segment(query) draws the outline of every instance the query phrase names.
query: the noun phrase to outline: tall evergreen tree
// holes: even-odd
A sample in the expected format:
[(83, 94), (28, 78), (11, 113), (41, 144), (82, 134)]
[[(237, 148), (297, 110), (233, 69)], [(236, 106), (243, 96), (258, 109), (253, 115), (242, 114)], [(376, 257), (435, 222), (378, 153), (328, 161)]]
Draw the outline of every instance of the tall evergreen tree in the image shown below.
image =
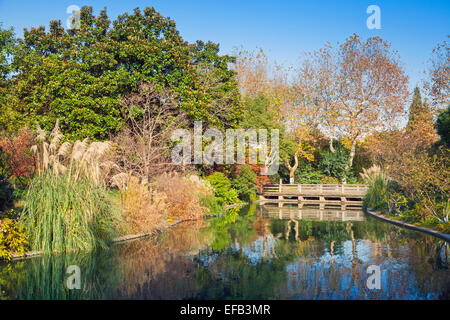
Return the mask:
[(418, 142), (422, 144), (428, 144), (433, 143), (436, 139), (436, 133), (434, 128), (433, 117), (427, 103), (422, 101), (419, 87), (415, 87), (414, 93), (412, 102), (410, 106), (408, 123), (406, 127), (406, 130), (409, 135)]

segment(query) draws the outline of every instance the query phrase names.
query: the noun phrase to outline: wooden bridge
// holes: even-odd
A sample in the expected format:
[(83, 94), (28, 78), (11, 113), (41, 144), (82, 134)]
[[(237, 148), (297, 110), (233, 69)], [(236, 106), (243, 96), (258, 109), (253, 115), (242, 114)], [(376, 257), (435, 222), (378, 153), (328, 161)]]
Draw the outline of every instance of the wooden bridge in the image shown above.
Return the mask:
[(346, 206), (362, 206), (362, 200), (368, 189), (368, 185), (356, 184), (276, 184), (264, 186), (260, 198), (262, 203), (278, 203), (280, 207), (285, 203), (314, 204), (322, 205), (329, 204), (342, 205), (344, 210)]
[(342, 210), (339, 208), (326, 208), (322, 209), (313, 207), (307, 207), (305, 206), (301, 207), (296, 205), (280, 207), (276, 206), (262, 205), (263, 215), (270, 218), (276, 218), (286, 220), (286, 219), (305, 220), (330, 221), (364, 221), (364, 214), (362, 210)]

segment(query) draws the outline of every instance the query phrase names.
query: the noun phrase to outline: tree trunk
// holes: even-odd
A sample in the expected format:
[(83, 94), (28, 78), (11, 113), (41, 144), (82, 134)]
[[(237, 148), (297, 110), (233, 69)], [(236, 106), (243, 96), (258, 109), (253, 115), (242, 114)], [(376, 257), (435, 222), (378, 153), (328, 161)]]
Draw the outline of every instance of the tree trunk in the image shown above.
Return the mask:
[(335, 149), (333, 145), (333, 139), (334, 139), (332, 135), (329, 140), (329, 147), (331, 152), (334, 153), (335, 151)]
[(298, 151), (297, 151), (294, 156), (295, 162), (294, 166), (291, 167), (289, 162), (287, 161), (286, 160), (286, 165), (289, 170), (289, 175), (290, 179), (289, 183), (292, 184), (294, 184), (294, 178), (295, 170), (297, 169), (298, 165)]
[(346, 169), (348, 169), (352, 167), (356, 149), (356, 140), (355, 138), (352, 142), (351, 147), (349, 158), (349, 161), (346, 167)]

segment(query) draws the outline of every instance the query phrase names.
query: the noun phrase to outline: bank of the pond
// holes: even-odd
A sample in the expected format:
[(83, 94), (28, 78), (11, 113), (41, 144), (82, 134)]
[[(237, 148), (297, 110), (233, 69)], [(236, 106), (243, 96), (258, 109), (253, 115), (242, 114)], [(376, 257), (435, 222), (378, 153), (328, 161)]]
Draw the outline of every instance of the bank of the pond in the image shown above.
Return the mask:
[[(156, 228), (149, 232), (136, 234), (132, 235), (127, 235), (116, 238), (112, 240), (112, 243), (121, 243), (134, 240), (140, 239), (142, 238), (154, 236), (163, 232), (185, 221), (183, 220), (177, 220), (164, 227)], [(13, 254), (11, 260), (13, 261), (32, 258), (44, 255), (44, 251), (30, 251), (32, 252), (27, 252), (23, 254)], [(4, 261), (1, 258), (0, 261)]]
[[(159, 228), (153, 230), (149, 232), (122, 236), (112, 240), (112, 243), (119, 243), (136, 240), (141, 238), (150, 237), (161, 233), (185, 221), (183, 220), (177, 220), (166, 226)], [(13, 261), (32, 258), (44, 255), (44, 251), (31, 251), (23, 254), (13, 254), (11, 260)], [(227, 209), (238, 207), (260, 202), (260, 199), (255, 201), (238, 203), (224, 206), (224, 210)], [(207, 214), (203, 217), (208, 218), (216, 215), (209, 215)], [(4, 260), (0, 258), (0, 262)]]
[(252, 204), (260, 203), (262, 201), (260, 200), (255, 200), (257, 201), (244, 202), (233, 204), (228, 205), (224, 206), (224, 209), (228, 209), (232, 208), (239, 207)]
[[(223, 206), (223, 210), (231, 209), (233, 208), (242, 207), (248, 205), (254, 204), (258, 204), (262, 202), (261, 200), (257, 200), (248, 202), (243, 202), (227, 205)], [(218, 215), (216, 214), (206, 214), (205, 213), (204, 218), (210, 218), (215, 217)]]
[(370, 209), (365, 210), (369, 215), (386, 222), (402, 227), (412, 230), (421, 232), (440, 238), (448, 242), (450, 242), (450, 235), (448, 234), (442, 233), (435, 230), (423, 227), (421, 227), (401, 221), (397, 220), (390, 219), (383, 215), (375, 212)]
[[(345, 221), (312, 219), (303, 215), (298, 221), (298, 227), (293, 228), (291, 218), (282, 219), (277, 215), (261, 215), (256, 213), (265, 211), (264, 206), (250, 205), (236, 208), (240, 212), (231, 219), (219, 217), (207, 223), (183, 222), (163, 233), (162, 237), (149, 237), (112, 246), (110, 250), (102, 250), (80, 254), (45, 255), (41, 258), (29, 259), (9, 265), (0, 264), (2, 283), (0, 298), (11, 300), (159, 300), (308, 300), (314, 299), (343, 300), (441, 299), (448, 300), (450, 283), (446, 242), (427, 234), (398, 227), (367, 215), (366, 219), (353, 223)], [(64, 285), (67, 281), (66, 269), (68, 265), (77, 265), (84, 271), (80, 274), (81, 290), (71, 290)], [(383, 267), (381, 289), (374, 290), (367, 287), (367, 269), (375, 264)]]

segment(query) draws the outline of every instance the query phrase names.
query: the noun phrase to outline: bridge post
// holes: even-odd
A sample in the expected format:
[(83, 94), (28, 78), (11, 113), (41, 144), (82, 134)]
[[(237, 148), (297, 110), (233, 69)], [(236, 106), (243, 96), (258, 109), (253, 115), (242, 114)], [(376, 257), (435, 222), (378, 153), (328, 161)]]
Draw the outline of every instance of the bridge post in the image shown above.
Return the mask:
[(341, 205), (345, 206), (347, 202), (347, 201), (346, 197), (341, 197)]

